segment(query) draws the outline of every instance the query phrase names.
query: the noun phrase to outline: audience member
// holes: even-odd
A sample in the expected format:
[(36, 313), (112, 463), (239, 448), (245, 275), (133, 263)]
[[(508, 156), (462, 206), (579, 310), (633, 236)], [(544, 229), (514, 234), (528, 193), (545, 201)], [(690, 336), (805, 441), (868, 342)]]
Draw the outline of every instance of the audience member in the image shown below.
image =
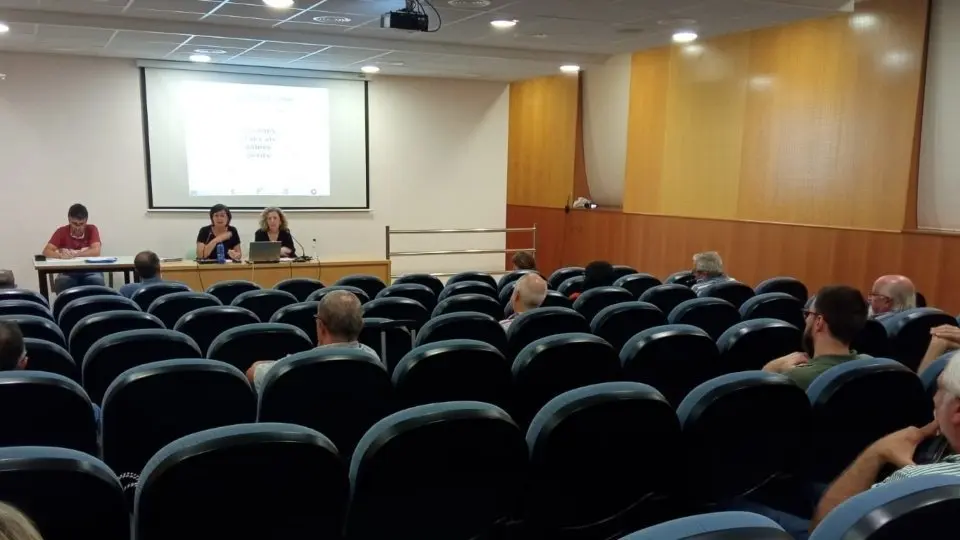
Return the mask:
[(525, 251), (521, 251), (514, 254), (512, 258), (513, 270), (536, 270), (536, 261), (534, 256), (532, 253)]
[[(53, 259), (71, 259), (79, 257), (96, 257), (101, 255), (101, 239), (97, 226), (88, 223), (89, 214), (87, 208), (80, 203), (71, 205), (68, 211), (68, 224), (60, 227), (55, 230), (42, 252), (45, 257)], [(54, 283), (54, 291), (59, 293), (69, 288), (82, 285), (104, 285), (103, 274), (92, 272), (73, 271), (59, 274)]]
[(931, 339), (926, 352), (916, 372), (921, 374), (927, 367), (941, 356), (946, 353), (960, 348), (960, 328), (953, 325), (941, 325), (930, 330)]
[(846, 286), (827, 286), (818, 292), (810, 309), (804, 310), (805, 324), (802, 339), (802, 352), (793, 353), (770, 362), (763, 367), (764, 371), (783, 373), (801, 387), (805, 389), (821, 374), (832, 367), (863, 356), (851, 350), (851, 344), (863, 328), (867, 319), (867, 309), (863, 296), (857, 289)]
[(17, 509), (5, 503), (0, 502), (0, 540), (43, 540), (36, 527), (29, 518)]
[(0, 269), (0, 289), (7, 289), (16, 288), (16, 283), (14, 274), (11, 270), (7, 269)]
[(263, 210), (260, 217), (259, 227), (255, 234), (254, 241), (263, 242), (281, 242), (281, 257), (296, 257), (296, 251), (293, 239), (286, 216), (280, 208), (276, 207), (268, 207)]
[(916, 292), (915, 287), (911, 280), (901, 275), (888, 275), (877, 278), (867, 298), (869, 303), (869, 316), (878, 320), (891, 316), (902, 311), (916, 307)]
[[(320, 300), (317, 312), (315, 316), (318, 347), (340, 347), (361, 349), (379, 360), (377, 353), (367, 345), (357, 342), (363, 327), (363, 321), (361, 304), (355, 295), (347, 291), (334, 291), (327, 294)], [(262, 390), (263, 382), (266, 375), (278, 361), (257, 361), (247, 370), (247, 376), (254, 385), (259, 394)]]
[(696, 281), (691, 288), (693, 292), (698, 293), (705, 288), (714, 283), (728, 281), (733, 281), (733, 279), (727, 276), (724, 272), (722, 259), (718, 253), (714, 251), (697, 253), (693, 257), (693, 267), (692, 271)]
[(21, 370), (26, 368), (28, 361), (23, 334), (17, 324), (9, 321), (0, 321), (0, 371), (6, 371)]
[(160, 259), (153, 251), (142, 251), (135, 256), (134, 261), (134, 265), (136, 272), (140, 279), (138, 283), (131, 283), (125, 284), (119, 288), (120, 294), (128, 298), (132, 297), (134, 293), (147, 284), (162, 281), (160, 275)]
[(606, 261), (593, 261), (588, 264), (585, 269), (582, 292), (576, 292), (570, 295), (570, 300), (576, 300), (582, 293), (594, 288), (613, 285), (616, 279), (612, 264)]
[(511, 304), (513, 312), (507, 319), (500, 321), (501, 326), (506, 330), (520, 313), (540, 307), (546, 296), (547, 292), (547, 283), (540, 275), (531, 273), (523, 276), (517, 282), (511, 297)]
[(209, 211), (210, 224), (203, 227), (199, 230), (196, 242), (196, 255), (198, 259), (217, 259), (217, 245), (222, 244), (225, 250), (225, 257), (237, 261), (241, 260), (242, 254), (241, 242), (238, 230), (231, 225), (232, 213), (226, 205), (216, 203)]

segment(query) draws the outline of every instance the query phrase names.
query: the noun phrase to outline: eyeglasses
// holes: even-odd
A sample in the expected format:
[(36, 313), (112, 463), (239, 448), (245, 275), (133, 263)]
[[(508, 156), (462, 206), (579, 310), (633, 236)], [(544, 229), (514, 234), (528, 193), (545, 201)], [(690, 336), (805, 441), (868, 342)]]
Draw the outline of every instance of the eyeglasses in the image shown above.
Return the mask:
[(892, 298), (888, 296), (876, 293), (871, 293), (867, 295), (867, 300), (870, 301), (877, 299), (886, 300), (884, 301), (892, 302)]
[(821, 316), (823, 315), (815, 311), (803, 309), (802, 311), (804, 318), (808, 317), (809, 316)]

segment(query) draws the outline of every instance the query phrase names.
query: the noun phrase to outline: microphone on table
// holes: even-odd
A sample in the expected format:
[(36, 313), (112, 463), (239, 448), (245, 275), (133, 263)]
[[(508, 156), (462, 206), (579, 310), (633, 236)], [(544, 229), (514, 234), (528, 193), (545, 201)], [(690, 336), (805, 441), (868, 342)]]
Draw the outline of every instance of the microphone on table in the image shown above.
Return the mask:
[(307, 261), (311, 260), (309, 256), (306, 253), (305, 247), (291, 233), (291, 237), (293, 240), (299, 247), (301, 251), (301, 255), (295, 259), (300, 260)]

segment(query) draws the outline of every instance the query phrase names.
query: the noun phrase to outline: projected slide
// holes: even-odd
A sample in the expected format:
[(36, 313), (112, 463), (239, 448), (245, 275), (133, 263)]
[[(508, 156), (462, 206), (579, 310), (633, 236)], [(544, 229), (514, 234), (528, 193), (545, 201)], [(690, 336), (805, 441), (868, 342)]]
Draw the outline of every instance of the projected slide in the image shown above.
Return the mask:
[(192, 81), (179, 86), (177, 98), (184, 112), (189, 192), (191, 196), (325, 196), (330, 194), (329, 96), (327, 88), (318, 88)]

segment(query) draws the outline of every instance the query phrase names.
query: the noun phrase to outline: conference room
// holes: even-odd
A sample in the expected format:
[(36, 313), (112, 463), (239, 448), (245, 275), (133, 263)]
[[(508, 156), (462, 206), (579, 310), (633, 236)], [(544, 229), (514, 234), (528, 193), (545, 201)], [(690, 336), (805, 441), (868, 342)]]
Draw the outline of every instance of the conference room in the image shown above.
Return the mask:
[(960, 162), (959, 55), (960, 6), (949, 0), (82, 0), (0, 0), (0, 212), (8, 223), (0, 274), (0, 401), (12, 411), (0, 430), (0, 528), (19, 519), (27, 538), (372, 538), (471, 539), (892, 538), (941, 534), (960, 498), (960, 368), (951, 355), (960, 343), (960, 290), (951, 277), (960, 242)]

